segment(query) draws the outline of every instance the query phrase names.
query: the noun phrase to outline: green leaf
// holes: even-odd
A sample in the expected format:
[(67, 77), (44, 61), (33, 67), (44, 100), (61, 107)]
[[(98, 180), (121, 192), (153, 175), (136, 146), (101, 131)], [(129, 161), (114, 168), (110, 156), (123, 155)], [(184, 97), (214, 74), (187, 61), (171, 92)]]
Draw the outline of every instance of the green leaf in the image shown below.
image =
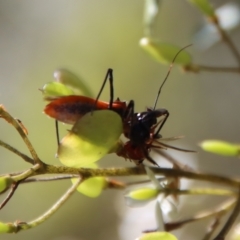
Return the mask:
[(69, 134), (63, 138), (58, 149), (58, 156), (61, 162), (65, 165), (71, 167), (82, 167), (97, 161), (108, 153), (112, 151), (116, 144), (118, 144), (118, 140), (122, 132), (122, 121), (119, 115), (113, 111), (107, 110), (99, 110), (92, 113), (91, 112), (86, 114), (76, 122)]
[(206, 140), (201, 143), (200, 146), (203, 150), (213, 153), (226, 156), (235, 156), (235, 157), (240, 155), (240, 146), (235, 144), (232, 144), (227, 142), (216, 140)]
[(70, 95), (74, 95), (74, 91), (68, 87), (61, 83), (57, 82), (50, 82), (46, 84), (45, 84), (41, 90), (45, 98), (51, 97), (64, 96)]
[[(106, 179), (103, 177), (94, 177), (87, 179), (81, 183), (77, 189), (77, 191), (89, 197), (94, 198), (99, 196), (104, 188), (105, 188), (106, 184)], [(72, 182), (74, 183), (78, 180), (76, 179), (72, 179)]]
[(11, 177), (7, 176), (3, 176), (1, 177), (0, 178), (0, 193), (3, 192), (9, 188), (13, 182), (13, 179)]
[[(167, 64), (172, 63), (173, 60), (176, 55), (182, 48), (179, 47), (168, 43), (163, 43), (157, 40), (148, 38), (142, 38), (140, 41), (140, 46), (157, 61), (161, 63)], [(176, 58), (174, 63), (182, 65), (189, 65), (191, 62), (191, 58), (190, 54), (186, 51), (182, 50)]]
[(141, 237), (136, 240), (177, 240), (177, 238), (173, 235), (167, 232), (152, 232), (154, 233), (149, 233), (145, 234)]
[(54, 78), (55, 78), (57, 82), (61, 83), (73, 89), (76, 94), (81, 94), (87, 96), (92, 97), (93, 95), (90, 89), (87, 85), (82, 78), (80, 78), (68, 70), (64, 69), (59, 69), (54, 71)]
[(188, 0), (190, 3), (194, 5), (201, 11), (206, 15), (210, 17), (214, 17), (215, 16), (214, 9), (211, 4), (208, 0)]
[(142, 188), (140, 189), (134, 190), (129, 193), (128, 196), (129, 197), (135, 200), (145, 201), (146, 200), (151, 200), (156, 198), (159, 192), (157, 189), (151, 188)]

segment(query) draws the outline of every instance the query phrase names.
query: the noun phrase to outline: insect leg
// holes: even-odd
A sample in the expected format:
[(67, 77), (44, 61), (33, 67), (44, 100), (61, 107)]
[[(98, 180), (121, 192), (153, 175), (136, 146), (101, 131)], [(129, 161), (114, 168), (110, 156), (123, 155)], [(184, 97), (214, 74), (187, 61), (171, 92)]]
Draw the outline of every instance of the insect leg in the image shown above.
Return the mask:
[(110, 89), (110, 96), (109, 105), (109, 109), (112, 109), (112, 107), (114, 96), (113, 80), (113, 70), (109, 68), (107, 72), (104, 80), (100, 90), (96, 98), (94, 106), (96, 106), (97, 101), (98, 101), (101, 94), (103, 90), (108, 79), (109, 79)]
[(154, 138), (158, 138), (158, 135), (160, 131), (164, 125), (169, 116), (169, 114), (168, 110), (164, 109), (160, 109), (158, 110), (157, 110), (159, 114), (159, 116), (165, 115), (164, 116), (164, 118), (156, 132), (155, 131)]
[(146, 149), (142, 150), (144, 151), (145, 157), (148, 161), (157, 166), (160, 167), (150, 156), (147, 150)]
[(60, 145), (60, 141), (59, 132), (58, 122), (59, 121), (55, 120), (55, 127), (56, 131), (57, 143), (58, 147)]
[(132, 119), (134, 112), (134, 101), (132, 100), (130, 100), (125, 111), (123, 115), (123, 119), (130, 119), (128, 118)]

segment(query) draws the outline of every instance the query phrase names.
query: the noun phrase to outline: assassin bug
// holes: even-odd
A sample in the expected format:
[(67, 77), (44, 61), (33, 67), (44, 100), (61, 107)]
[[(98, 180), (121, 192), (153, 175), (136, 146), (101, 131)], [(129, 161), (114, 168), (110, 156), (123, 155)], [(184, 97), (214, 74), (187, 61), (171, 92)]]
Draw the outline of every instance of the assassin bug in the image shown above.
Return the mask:
[[(118, 99), (114, 101), (114, 94), (112, 69), (108, 70), (98, 95), (96, 99), (91, 98), (84, 96), (78, 96), (74, 95), (58, 97), (54, 99), (46, 99), (52, 101), (45, 107), (44, 112), (51, 117), (59, 121), (66, 123), (73, 124), (85, 114), (93, 110), (98, 110), (109, 109), (116, 112), (121, 116), (123, 123), (123, 134), (128, 139), (127, 142), (121, 144), (116, 154), (123, 157), (135, 161), (138, 165), (145, 159), (156, 165), (158, 164), (149, 156), (149, 151), (153, 148), (170, 148), (189, 152), (189, 150), (180, 149), (163, 143), (158, 141), (161, 137), (159, 133), (169, 116), (168, 110), (164, 109), (156, 109), (156, 106), (161, 90), (169, 75), (174, 62), (178, 55), (185, 47), (176, 54), (173, 60), (166, 77), (160, 87), (153, 108), (149, 108), (145, 111), (137, 113), (134, 112), (134, 102), (132, 99), (128, 104)], [(104, 87), (108, 79), (110, 84), (110, 101), (106, 102), (100, 101), (99, 98)], [(162, 120), (158, 121), (159, 117), (163, 117)]]
[[(134, 113), (134, 102), (132, 99), (129, 103), (128, 108), (132, 109), (132, 111), (128, 112), (128, 116), (123, 119), (124, 130), (124, 134), (129, 140), (123, 144), (117, 153), (117, 155), (121, 156), (134, 161), (138, 164), (142, 163), (144, 159), (146, 159), (153, 164), (157, 165), (157, 163), (153, 160), (149, 154), (150, 150), (156, 148), (170, 148), (181, 151), (188, 152), (194, 152), (194, 151), (183, 149), (168, 145), (159, 141), (162, 137), (159, 133), (169, 116), (168, 110), (164, 109), (156, 109), (156, 107), (162, 88), (166, 81), (169, 75), (174, 62), (180, 52), (184, 49), (188, 47), (188, 45), (180, 50), (175, 56), (170, 66), (167, 74), (165, 78), (158, 91), (156, 99), (153, 108), (147, 108), (147, 111), (142, 112), (138, 113)], [(159, 121), (157, 119), (161, 117), (164, 117)], [(176, 137), (171, 139), (177, 139)], [(132, 107), (130, 108), (130, 104)]]

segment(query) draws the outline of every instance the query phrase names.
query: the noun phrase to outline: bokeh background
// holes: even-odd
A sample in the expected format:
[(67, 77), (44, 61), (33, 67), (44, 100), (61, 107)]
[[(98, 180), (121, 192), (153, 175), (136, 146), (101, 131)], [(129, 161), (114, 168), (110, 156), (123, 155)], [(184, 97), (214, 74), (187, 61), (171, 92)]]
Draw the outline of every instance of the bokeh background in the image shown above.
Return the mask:
[[(166, 75), (169, 66), (161, 65), (150, 58), (139, 46), (139, 40), (144, 37), (143, 22), (144, 1), (78, 0), (33, 0), (9, 1), (0, 0), (0, 101), (14, 117), (20, 118), (29, 131), (29, 137), (40, 157), (46, 162), (52, 164), (59, 164), (54, 155), (56, 151), (56, 138), (53, 120), (42, 114), (44, 103), (39, 89), (46, 83), (53, 80), (53, 71), (62, 66), (84, 78), (96, 95), (109, 66), (114, 69), (115, 96), (125, 100), (135, 99), (136, 111), (142, 111), (148, 106), (152, 106), (159, 86)], [(162, 92), (158, 106), (169, 110), (170, 117), (161, 133), (165, 137), (184, 135), (184, 139), (173, 143), (179, 147), (199, 150), (198, 154), (177, 153), (169, 150), (178, 160), (197, 168), (201, 171), (222, 174), (230, 176), (239, 176), (239, 159), (220, 157), (202, 152), (196, 144), (205, 139), (222, 139), (233, 142), (239, 142), (240, 117), (239, 113), (240, 83), (238, 74), (202, 72), (198, 74), (181, 72), (175, 65)], [(40, 240), (44, 239), (53, 240), (109, 240), (128, 240), (138, 238), (142, 229), (155, 228), (154, 208), (151, 204), (143, 208), (129, 208), (125, 205), (123, 192), (108, 189), (98, 199), (90, 199), (77, 193), (52, 217), (46, 222), (34, 229), (17, 234), (7, 235), (0, 235), (0, 240)], [(237, 66), (237, 63), (229, 50), (224, 44), (217, 42), (205, 47), (197, 37), (199, 32), (206, 23), (201, 14), (186, 1), (163, 1), (156, 28), (156, 36), (162, 41), (171, 43), (184, 47), (192, 42), (193, 46), (187, 50), (193, 55), (194, 63), (213, 66)], [(1, 221), (28, 220), (35, 218), (48, 209), (70, 185), (69, 180), (52, 183), (29, 184), (20, 187), (13, 198), (0, 214)], [(198, 210), (211, 208), (223, 198), (187, 197), (181, 199), (178, 218), (190, 216)], [(1, 149), (0, 173), (6, 173), (25, 169), (30, 166), (4, 149)], [(0, 121), (0, 138), (26, 153), (27, 149), (14, 129), (5, 122)], [(173, 232), (181, 239), (197, 239), (203, 235), (208, 221), (192, 224), (181, 230)], [(111, 154), (102, 161), (102, 166), (132, 166), (123, 159)], [(229, 33), (233, 41), (238, 45), (240, 40), (239, 28), (237, 27)], [(218, 8), (229, 1), (211, 1)], [(101, 98), (105, 100), (110, 99), (107, 87)], [(207, 186), (207, 184), (194, 183), (193, 186)], [(203, 39), (210, 41), (210, 36), (206, 35)], [(62, 134), (67, 132), (63, 126)]]

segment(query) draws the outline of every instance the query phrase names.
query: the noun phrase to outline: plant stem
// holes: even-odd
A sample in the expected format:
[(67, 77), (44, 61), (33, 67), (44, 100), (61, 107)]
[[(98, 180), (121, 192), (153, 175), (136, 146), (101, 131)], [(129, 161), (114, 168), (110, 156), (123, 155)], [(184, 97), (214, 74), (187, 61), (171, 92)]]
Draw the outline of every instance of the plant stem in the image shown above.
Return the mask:
[(216, 216), (210, 224), (210, 225), (207, 229), (206, 233), (203, 239), (201, 240), (210, 240), (212, 236), (216, 230), (220, 223), (221, 215), (222, 214), (220, 214)]
[(64, 180), (68, 179), (75, 178), (78, 176), (76, 175), (60, 175), (62, 176), (57, 176), (42, 178), (33, 178), (25, 179), (25, 180), (21, 182), (21, 184), (37, 182), (46, 182), (53, 181)]
[(212, 217), (217, 216), (221, 216), (225, 214), (235, 205), (236, 201), (233, 197), (231, 200), (229, 200), (223, 204), (215, 210), (211, 211), (206, 211), (202, 213), (200, 213), (193, 217), (188, 219), (182, 220), (175, 222), (166, 223), (165, 226), (167, 231), (171, 231), (179, 228), (186, 224)]
[(0, 205), (0, 210), (5, 206), (14, 194), (20, 183), (21, 182), (15, 182), (14, 185), (13, 183), (10, 191), (6, 197)]
[(224, 226), (220, 232), (217, 236), (217, 237), (214, 238), (214, 240), (220, 240), (225, 239), (225, 238), (227, 234), (230, 230), (238, 216), (240, 211), (240, 186), (239, 188), (238, 197), (234, 208), (232, 213)]
[(27, 178), (36, 174), (37, 170), (38, 170), (42, 167), (41, 166), (40, 164), (36, 164), (34, 165), (29, 169), (23, 172), (18, 175), (12, 176), (11, 178), (16, 182), (23, 180)]
[(81, 178), (79, 177), (78, 179), (56, 203), (46, 212), (42, 215), (36, 219), (30, 222), (25, 222), (15, 223), (17, 226), (18, 231), (22, 230), (26, 230), (35, 227), (44, 222), (54, 214), (69, 198), (71, 196), (72, 196), (76, 189), (80, 183), (81, 182)]
[(25, 161), (31, 164), (34, 164), (34, 160), (29, 157), (26, 155), (20, 152), (16, 149), (8, 144), (0, 140), (0, 146), (2, 146), (12, 152), (24, 159)]
[(42, 163), (33, 147), (26, 134), (26, 132), (24, 128), (23, 130), (22, 124), (19, 123), (19, 120), (14, 119), (5, 109), (2, 104), (1, 106), (0, 104), (0, 117), (4, 118), (7, 122), (14, 126), (14, 127), (18, 132), (22, 138), (26, 145), (33, 158), (35, 163), (37, 163), (42, 164)]
[(162, 192), (166, 194), (167, 195), (175, 194), (180, 195), (207, 195), (230, 196), (235, 196), (238, 194), (235, 192), (230, 190), (211, 188), (186, 189), (186, 190), (180, 189), (162, 188), (160, 192)]
[[(138, 167), (126, 168), (103, 168), (93, 169), (81, 168), (79, 169), (63, 166), (46, 165), (40, 172), (39, 174), (45, 173), (52, 174), (80, 174), (84, 178), (102, 176), (109, 177), (124, 176), (147, 175), (144, 169)], [(150, 167), (151, 170), (156, 174), (163, 175), (167, 177), (179, 177), (198, 180), (207, 181), (214, 183), (222, 184), (227, 185), (233, 187), (239, 187), (240, 182), (234, 179), (222, 176), (212, 174), (198, 173), (191, 171), (185, 171), (177, 169), (164, 168), (160, 168)]]
[(240, 55), (237, 48), (236, 47), (225, 31), (223, 30), (219, 24), (218, 20), (216, 23), (215, 21), (215, 25), (221, 37), (222, 41), (224, 41), (227, 45), (238, 62), (239, 67), (240, 65)]
[(234, 73), (240, 73), (240, 68), (234, 67), (236, 68), (232, 67), (218, 67), (208, 66), (192, 64), (191, 65), (185, 66), (183, 68), (184, 71), (194, 72), (197, 73), (201, 71), (217, 72)]

